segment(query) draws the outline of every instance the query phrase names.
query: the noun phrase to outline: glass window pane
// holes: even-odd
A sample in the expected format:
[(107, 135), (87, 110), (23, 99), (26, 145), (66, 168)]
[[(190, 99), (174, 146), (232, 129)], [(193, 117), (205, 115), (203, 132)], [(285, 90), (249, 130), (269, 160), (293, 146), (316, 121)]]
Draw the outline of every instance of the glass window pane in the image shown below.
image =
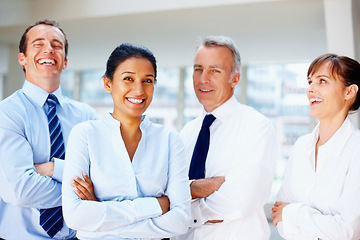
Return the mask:
[(151, 104), (145, 114), (155, 123), (163, 124), (173, 129), (176, 129), (177, 114), (177, 103), (179, 88), (179, 69), (174, 67), (168, 67), (164, 68), (158, 68), (157, 78), (157, 82), (155, 85), (153, 100)]
[(61, 79), (61, 86), (62, 94), (67, 97), (72, 98), (73, 98), (74, 94), (75, 84), (75, 72), (70, 70), (66, 70), (62, 72)]
[(259, 111), (272, 120), (276, 128), (279, 144), (279, 156), (273, 189), (271, 198), (274, 200), (277, 192), (278, 191), (285, 172), (285, 166), (291, 149), (296, 140), (301, 136), (310, 132), (310, 125), (309, 106), (306, 94), (307, 80), (307, 72), (308, 64), (274, 64), (270, 65), (252, 65), (247, 67), (247, 104)]

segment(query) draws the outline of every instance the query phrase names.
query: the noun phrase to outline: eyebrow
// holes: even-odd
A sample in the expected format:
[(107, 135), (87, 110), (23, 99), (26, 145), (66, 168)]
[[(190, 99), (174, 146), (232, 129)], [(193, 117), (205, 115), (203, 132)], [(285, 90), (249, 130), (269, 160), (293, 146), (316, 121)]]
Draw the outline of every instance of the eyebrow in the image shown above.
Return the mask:
[[(127, 74), (135, 74), (135, 72), (127, 71), (125, 71), (121, 73), (122, 75)], [(144, 76), (152, 77), (155, 77), (155, 75), (153, 74), (148, 74)]]
[[(44, 38), (40, 38), (42, 37), (34, 39), (31, 43), (32, 44), (38, 41), (42, 41), (46, 39)], [(54, 39), (50, 42), (54, 42), (53, 41), (60, 43), (63, 47), (63, 44), (60, 40), (56, 39)]]
[(315, 78), (325, 77), (329, 79), (331, 79), (329, 76), (322, 74), (320, 75), (315, 76)]
[[(209, 67), (212, 68), (218, 68), (222, 69), (223, 67), (220, 65), (213, 65)], [(194, 64), (194, 67), (204, 67), (202, 65), (198, 64)]]

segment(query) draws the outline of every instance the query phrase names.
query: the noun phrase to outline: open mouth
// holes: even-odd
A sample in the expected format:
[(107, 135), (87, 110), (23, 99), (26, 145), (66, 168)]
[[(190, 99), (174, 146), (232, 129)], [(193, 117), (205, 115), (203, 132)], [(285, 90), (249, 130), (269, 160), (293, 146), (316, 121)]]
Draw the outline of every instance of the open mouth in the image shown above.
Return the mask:
[(204, 93), (210, 92), (213, 90), (204, 89), (200, 89), (199, 88), (200, 92), (206, 92)]
[(43, 59), (39, 59), (37, 62), (41, 65), (55, 65), (55, 63), (56, 63), (54, 59), (47, 59), (41, 58)]
[(310, 104), (314, 104), (317, 103), (322, 102), (322, 100), (318, 98), (311, 98), (309, 99), (310, 103)]
[(132, 98), (125, 98), (130, 102), (136, 104), (140, 104), (144, 102), (145, 100), (146, 99)]

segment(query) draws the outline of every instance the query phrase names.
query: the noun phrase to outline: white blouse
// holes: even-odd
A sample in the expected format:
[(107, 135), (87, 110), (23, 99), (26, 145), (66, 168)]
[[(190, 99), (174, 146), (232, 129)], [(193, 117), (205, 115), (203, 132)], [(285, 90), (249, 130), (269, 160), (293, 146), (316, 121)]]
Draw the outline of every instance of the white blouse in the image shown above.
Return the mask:
[(319, 133), (318, 125), (312, 133), (302, 137), (295, 143), (289, 160), (288, 167), (283, 184), (278, 194), (278, 200), (290, 204), (283, 208), (282, 217), (283, 221), (278, 223), (278, 229), (281, 235), (287, 239), (336, 239), (342, 240), (351, 239), (360, 239), (360, 131), (354, 127), (349, 118), (346, 118), (343, 124), (327, 143), (319, 147), (317, 158), (317, 167), (315, 172), (315, 147)]
[[(82, 239), (162, 238), (184, 233), (188, 229), (190, 218), (190, 192), (188, 184), (188, 166), (184, 155), (182, 142), (178, 134), (162, 126), (153, 124), (145, 117), (140, 126), (143, 135), (131, 163), (120, 132), (120, 122), (116, 120), (109, 114), (103, 120), (89, 121), (75, 126), (71, 132), (67, 148), (63, 181), (63, 204), (64, 218), (68, 226), (78, 231), (77, 236)], [(87, 173), (93, 182), (95, 194), (99, 202), (81, 200), (74, 192), (70, 182), (74, 176), (82, 177), (82, 172)], [(164, 195), (168, 196), (170, 203), (170, 211), (163, 215), (159, 204), (156, 198)]]

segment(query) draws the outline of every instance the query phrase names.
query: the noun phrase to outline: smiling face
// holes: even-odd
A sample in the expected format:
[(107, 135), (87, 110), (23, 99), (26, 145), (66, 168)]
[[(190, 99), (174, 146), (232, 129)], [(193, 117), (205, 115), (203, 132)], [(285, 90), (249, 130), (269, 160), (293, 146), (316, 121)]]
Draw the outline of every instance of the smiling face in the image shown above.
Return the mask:
[(131, 119), (136, 119), (141, 121), (142, 115), (151, 103), (153, 97), (155, 76), (155, 72), (152, 64), (149, 60), (145, 58), (131, 57), (121, 63), (115, 70), (112, 80), (104, 76), (104, 86), (107, 92), (111, 93), (114, 103), (113, 117), (121, 122), (122, 120)]
[(20, 64), (24, 67), (26, 79), (32, 83), (44, 89), (49, 92), (55, 91), (59, 87), (61, 71), (67, 67), (67, 60), (65, 56), (65, 37), (57, 27), (41, 24), (31, 28), (27, 34), (27, 47), (26, 53), (19, 53), (18, 60)]
[(193, 84), (196, 95), (199, 101), (204, 107), (205, 111), (211, 112), (232, 97), (234, 89), (240, 78), (240, 73), (236, 72), (234, 75), (232, 71), (234, 61), (232, 52), (227, 47), (221, 46), (215, 46), (207, 47), (203, 46), (198, 49), (194, 62)]
[(307, 89), (307, 94), (310, 104), (310, 114), (314, 117), (321, 121), (324, 120), (331, 120), (339, 118), (345, 118), (354, 99), (354, 95), (352, 92), (352, 86), (345, 86), (343, 82), (335, 76), (332, 75), (329, 70), (329, 63), (324, 63), (311, 75), (308, 78), (309, 87)]

